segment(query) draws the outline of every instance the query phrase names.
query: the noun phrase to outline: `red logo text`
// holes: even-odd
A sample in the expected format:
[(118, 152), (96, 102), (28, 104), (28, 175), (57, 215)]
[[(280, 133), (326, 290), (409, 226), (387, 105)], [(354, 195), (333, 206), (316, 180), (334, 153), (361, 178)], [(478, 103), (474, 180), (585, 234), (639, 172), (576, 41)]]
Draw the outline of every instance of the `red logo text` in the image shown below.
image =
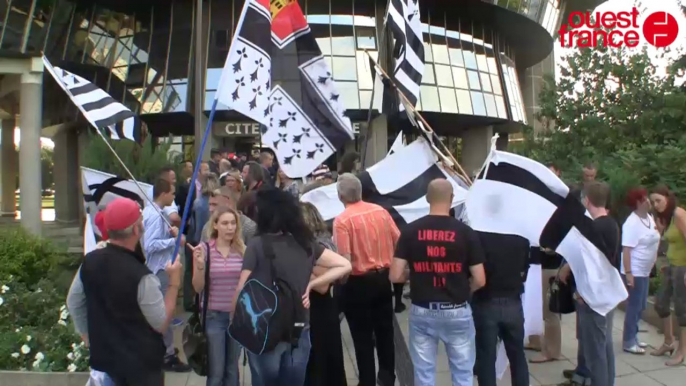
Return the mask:
[(597, 47), (599, 44), (608, 47), (637, 47), (640, 41), (640, 36), (637, 31), (639, 27), (637, 20), (639, 13), (637, 9), (633, 8), (631, 12), (624, 11), (620, 12), (573, 12), (569, 15), (568, 24), (562, 26), (559, 32), (562, 47)]
[(641, 27), (638, 22), (639, 11), (635, 7), (631, 11), (611, 12), (572, 12), (567, 20), (567, 24), (563, 24), (559, 32), (561, 45), (565, 47), (597, 47), (598, 45), (616, 48), (625, 47), (632, 48), (639, 46), (641, 33), (650, 44), (656, 47), (665, 47), (671, 44), (676, 40), (679, 28), (676, 19), (670, 14), (666, 12), (656, 12), (648, 16)]

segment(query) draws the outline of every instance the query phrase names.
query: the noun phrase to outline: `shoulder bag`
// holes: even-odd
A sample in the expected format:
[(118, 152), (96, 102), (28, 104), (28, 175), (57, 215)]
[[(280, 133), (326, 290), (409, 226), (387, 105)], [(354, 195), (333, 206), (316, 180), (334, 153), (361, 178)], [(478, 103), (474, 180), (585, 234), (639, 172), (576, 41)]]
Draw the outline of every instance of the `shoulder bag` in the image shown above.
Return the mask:
[(269, 282), (265, 282), (255, 277), (253, 272), (239, 294), (231, 324), (229, 328), (229, 335), (243, 347), (252, 353), (258, 355), (271, 351), (281, 342), (286, 342), (297, 348), (298, 341), (305, 324), (307, 314), (302, 304), (302, 294), (298, 294), (288, 282), (279, 276), (274, 265), (275, 256), (272, 236), (264, 235), (260, 238), (265, 258), (269, 264), (270, 276)]

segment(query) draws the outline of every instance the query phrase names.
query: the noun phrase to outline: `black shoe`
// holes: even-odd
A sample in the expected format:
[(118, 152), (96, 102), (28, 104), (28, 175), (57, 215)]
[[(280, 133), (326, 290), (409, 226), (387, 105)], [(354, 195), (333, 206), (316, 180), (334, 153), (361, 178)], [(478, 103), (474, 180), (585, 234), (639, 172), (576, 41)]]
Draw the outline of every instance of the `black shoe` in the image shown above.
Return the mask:
[(567, 369), (568, 370), (563, 370), (563, 377), (566, 379), (570, 379), (570, 381), (575, 373), (575, 370), (571, 370)]
[(401, 313), (406, 310), (407, 307), (401, 302), (398, 302), (400, 303), (396, 304), (394, 312), (397, 313)]
[(586, 386), (584, 385), (579, 383), (572, 380), (569, 380), (562, 383), (558, 384), (558, 386)]
[(174, 356), (167, 359), (166, 358), (163, 368), (164, 371), (182, 373), (190, 372), (192, 370), (190, 366), (184, 363), (179, 360), (178, 356)]

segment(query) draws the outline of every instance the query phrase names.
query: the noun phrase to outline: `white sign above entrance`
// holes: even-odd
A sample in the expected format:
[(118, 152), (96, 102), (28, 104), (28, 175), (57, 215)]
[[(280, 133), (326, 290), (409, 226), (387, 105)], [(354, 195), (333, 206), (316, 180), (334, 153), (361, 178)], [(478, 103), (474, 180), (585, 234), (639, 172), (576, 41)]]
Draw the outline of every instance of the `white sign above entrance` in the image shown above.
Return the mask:
[[(260, 135), (260, 126), (258, 123), (244, 122), (231, 122), (223, 124), (221, 126), (215, 125), (214, 130), (216, 136), (225, 137), (256, 137)], [(354, 135), (360, 135), (360, 127), (363, 123), (357, 122), (351, 124), (352, 126)]]
[(260, 134), (259, 123), (227, 123), (225, 126), (224, 131), (227, 136), (259, 136)]

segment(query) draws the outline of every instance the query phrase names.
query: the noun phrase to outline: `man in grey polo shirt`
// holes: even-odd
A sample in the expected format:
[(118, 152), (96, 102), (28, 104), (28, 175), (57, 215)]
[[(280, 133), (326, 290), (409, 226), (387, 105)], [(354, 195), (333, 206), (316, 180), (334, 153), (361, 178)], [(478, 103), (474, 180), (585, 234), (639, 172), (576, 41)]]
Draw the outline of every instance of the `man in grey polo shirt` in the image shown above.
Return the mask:
[(165, 269), (169, 277), (169, 288), (164, 296), (161, 291), (159, 279), (146, 267), (144, 257), (135, 250), (143, 232), (142, 217), (138, 204), (126, 198), (120, 198), (111, 202), (104, 211), (104, 225), (108, 232), (110, 242), (103, 248), (97, 249), (85, 255), (84, 262), (75, 276), (67, 298), (67, 304), (77, 331), (90, 346), (90, 364), (93, 369), (107, 373), (118, 386), (157, 386), (164, 385), (163, 365), (165, 349), (162, 334), (168, 328), (175, 311), (182, 270), (180, 259), (167, 265)]

